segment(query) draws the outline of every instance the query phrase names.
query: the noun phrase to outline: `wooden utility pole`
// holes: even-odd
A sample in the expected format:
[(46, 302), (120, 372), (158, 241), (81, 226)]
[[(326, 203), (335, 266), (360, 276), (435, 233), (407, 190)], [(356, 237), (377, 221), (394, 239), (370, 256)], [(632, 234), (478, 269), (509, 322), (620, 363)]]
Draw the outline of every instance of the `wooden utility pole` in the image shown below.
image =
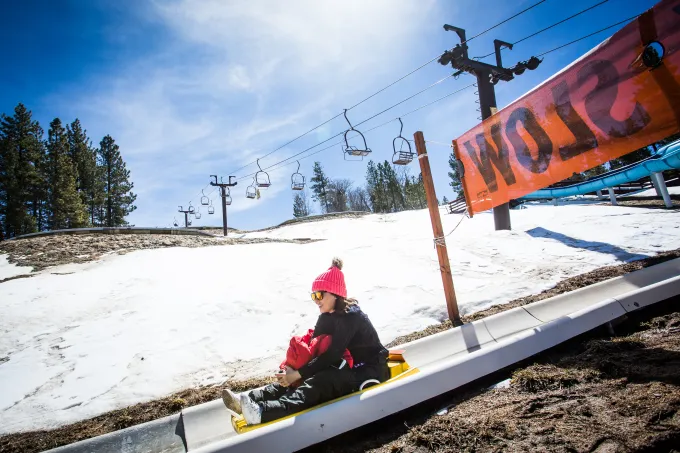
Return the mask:
[(426, 147), (424, 137), (422, 131), (417, 131), (414, 135), (414, 139), (419, 161), (426, 195), (427, 203), (429, 209), (439, 263), (447, 306), (449, 318), (454, 326), (459, 326), (463, 324), (460, 318), (451, 272), (449, 259), (442, 227), (441, 220)]
[(232, 187), (237, 185), (237, 181), (232, 181), (236, 176), (229, 176), (229, 182), (224, 184), (221, 178), (219, 184), (217, 181), (217, 175), (211, 175), (209, 176), (215, 180), (210, 182), (210, 186), (215, 186), (220, 188), (220, 192), (222, 203), (223, 229), (223, 233), (226, 238), (228, 233), (227, 220), (227, 209), (226, 205), (227, 191), (227, 187)]

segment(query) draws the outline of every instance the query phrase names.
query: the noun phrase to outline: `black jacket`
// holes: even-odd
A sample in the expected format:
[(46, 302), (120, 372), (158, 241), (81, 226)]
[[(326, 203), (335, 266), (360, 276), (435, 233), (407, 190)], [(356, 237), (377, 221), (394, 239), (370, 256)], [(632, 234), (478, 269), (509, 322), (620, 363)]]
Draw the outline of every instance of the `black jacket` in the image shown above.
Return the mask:
[(337, 366), (341, 361), (345, 349), (349, 350), (353, 358), (355, 367), (365, 364), (375, 365), (386, 361), (389, 352), (381, 343), (377, 333), (367, 315), (356, 305), (352, 305), (347, 312), (324, 313), (319, 316), (314, 331), (314, 337), (324, 334), (332, 335), (331, 346), (324, 352), (299, 369), (300, 375), (305, 379), (330, 366)]

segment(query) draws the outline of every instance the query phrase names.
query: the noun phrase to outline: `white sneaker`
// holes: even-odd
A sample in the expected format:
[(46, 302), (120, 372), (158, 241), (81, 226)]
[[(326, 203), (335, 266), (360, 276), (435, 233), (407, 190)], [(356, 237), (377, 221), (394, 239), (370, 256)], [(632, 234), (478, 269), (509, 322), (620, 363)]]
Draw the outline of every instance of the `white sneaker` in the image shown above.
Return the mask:
[(224, 389), (222, 392), (222, 398), (225, 405), (228, 411), (234, 416), (239, 416), (242, 412), (241, 405), (238, 396), (236, 395), (228, 389)]
[(244, 392), (240, 396), (240, 402), (244, 419), (248, 425), (255, 425), (261, 423), (261, 418), (262, 410), (260, 406), (255, 402)]

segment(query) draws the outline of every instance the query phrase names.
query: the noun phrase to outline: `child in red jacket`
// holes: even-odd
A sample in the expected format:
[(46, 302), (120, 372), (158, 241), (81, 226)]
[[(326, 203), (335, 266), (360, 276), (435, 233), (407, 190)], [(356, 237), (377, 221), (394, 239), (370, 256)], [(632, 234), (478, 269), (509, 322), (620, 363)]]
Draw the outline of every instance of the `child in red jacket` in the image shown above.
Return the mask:
[[(306, 335), (300, 336), (295, 336), (291, 339), (285, 360), (280, 364), (280, 371), (284, 374), (287, 366), (297, 371), (313, 359), (328, 350), (332, 341), (332, 336), (325, 334), (314, 337), (314, 329), (309, 329)], [(344, 362), (339, 368), (343, 368), (344, 366), (353, 367), (353, 359), (349, 351), (346, 348), (342, 358)], [(291, 387), (298, 387), (300, 380), (291, 383)]]

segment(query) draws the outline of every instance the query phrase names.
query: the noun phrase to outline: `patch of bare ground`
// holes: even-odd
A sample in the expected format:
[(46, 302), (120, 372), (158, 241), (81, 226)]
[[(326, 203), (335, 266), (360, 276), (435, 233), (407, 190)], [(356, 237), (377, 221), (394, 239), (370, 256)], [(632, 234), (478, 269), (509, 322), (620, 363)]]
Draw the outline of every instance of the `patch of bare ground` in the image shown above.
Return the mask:
[(553, 452), (672, 452), (680, 446), (680, 313), (676, 311), (636, 325), (635, 332), (627, 336), (601, 339), (583, 339), (541, 359), (536, 363), (513, 371), (509, 388), (495, 389), (479, 386), (448, 400), (448, 412), (437, 416), (430, 406), (428, 413), (414, 416), (393, 416), (389, 422), (379, 422), (360, 431), (346, 434), (305, 450), (305, 452), (354, 452), (397, 453), (446, 452), (525, 452), (530, 451)]
[[(559, 295), (631, 272), (680, 257), (680, 249), (662, 252), (652, 257), (615, 266), (607, 266), (563, 280), (552, 288), (538, 294), (516, 299), (505, 304), (495, 305), (487, 309), (462, 317), (463, 322), (470, 322), (517, 307), (525, 305)], [(430, 326), (422, 330), (396, 338), (387, 347), (391, 347), (441, 332), (453, 328), (452, 323), (447, 320), (441, 323)]]
[(232, 238), (201, 236), (143, 234), (122, 234), (118, 235), (102, 234), (55, 235), (0, 242), (0, 253), (5, 253), (9, 255), (9, 262), (22, 266), (30, 266), (37, 270), (64, 264), (89, 262), (97, 260), (103, 255), (109, 253), (125, 254), (137, 250), (173, 247), (187, 247), (194, 248), (198, 247), (279, 242), (303, 244), (315, 241), (310, 239)]
[[(7, 435), (0, 438), (0, 453), (30, 453), (39, 452), (76, 442), (157, 419), (177, 413), (184, 408), (221, 398), (221, 391), (223, 387), (210, 386), (184, 390), (173, 394), (161, 399), (138, 404), (106, 413), (96, 417), (52, 430), (32, 431)], [(259, 387), (273, 381), (273, 377), (226, 382), (225, 386), (237, 392)]]
[(646, 199), (638, 200), (629, 198), (622, 200), (617, 200), (618, 206), (631, 207), (653, 208), (675, 210), (680, 209), (680, 200), (676, 199), (671, 199), (672, 208), (667, 208), (664, 203), (663, 199)]

